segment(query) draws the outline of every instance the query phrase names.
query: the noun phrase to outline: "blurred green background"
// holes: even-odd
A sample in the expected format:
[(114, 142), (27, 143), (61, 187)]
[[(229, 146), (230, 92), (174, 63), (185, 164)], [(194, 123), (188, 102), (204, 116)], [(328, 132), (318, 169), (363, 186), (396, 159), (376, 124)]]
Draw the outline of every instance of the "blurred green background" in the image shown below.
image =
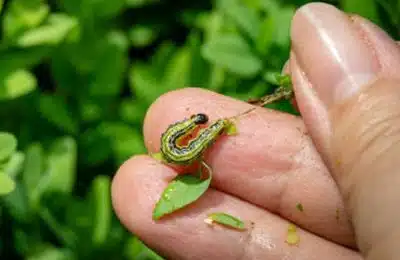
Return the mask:
[[(0, 85), (0, 238), (0, 259), (162, 259), (122, 227), (112, 211), (110, 199), (110, 181), (118, 166), (130, 156), (146, 152), (142, 137), (142, 123), (146, 110), (155, 99), (165, 92), (187, 86), (195, 86), (205, 88), (245, 100), (268, 93), (273, 89), (274, 73), (279, 72), (288, 57), (290, 21), (296, 8), (310, 1), (294, 0), (219, 0), (213, 1), (153, 0), (1, 0)], [(345, 10), (363, 15), (381, 26), (397, 39), (400, 31), (400, 0), (344, 0), (340, 1), (327, 1)], [(288, 111), (293, 111), (288, 103), (282, 102), (274, 107)]]

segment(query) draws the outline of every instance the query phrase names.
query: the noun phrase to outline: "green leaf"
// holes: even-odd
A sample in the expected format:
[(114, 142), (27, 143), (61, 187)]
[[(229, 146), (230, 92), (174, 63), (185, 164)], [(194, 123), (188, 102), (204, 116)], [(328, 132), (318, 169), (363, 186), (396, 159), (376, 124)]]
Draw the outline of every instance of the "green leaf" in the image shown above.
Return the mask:
[(273, 25), (274, 31), (270, 33), (273, 34), (274, 43), (280, 47), (283, 48), (288, 48), (290, 43), (290, 31), (291, 23), (295, 10), (293, 7), (283, 7), (285, 8), (280, 8), (278, 11), (271, 14), (271, 19), (273, 19)]
[(260, 0), (260, 6), (262, 9), (270, 14), (273, 13), (278, 12), (280, 8), (279, 2), (275, 0)]
[(71, 137), (65, 137), (54, 141), (49, 150), (47, 160), (47, 168), (46, 175), (42, 177), (45, 178), (46, 187), (44, 191), (49, 192), (71, 193), (74, 186), (75, 180), (76, 169), (77, 151), (77, 146), (75, 140)]
[(38, 249), (37, 249), (35, 253), (27, 258), (27, 260), (73, 260), (72, 253), (69, 251), (65, 249), (61, 249), (48, 245)]
[(111, 206), (111, 196), (110, 192), (111, 182), (109, 176), (97, 176), (92, 183), (92, 196), (94, 205), (93, 218), (93, 229), (92, 240), (94, 244), (98, 246), (103, 244), (107, 242), (108, 235), (110, 230), (112, 213)]
[(141, 63), (137, 63), (132, 65), (129, 75), (130, 82), (130, 86), (132, 90), (139, 98), (144, 100), (149, 105), (158, 97), (160, 92), (163, 93), (165, 88), (164, 86), (160, 86), (158, 81), (148, 65)]
[(19, 69), (12, 72), (7, 75), (0, 84), (0, 100), (9, 99), (14, 99), (27, 94), (31, 92), (36, 89), (37, 85), (36, 79), (34, 75), (28, 71), (23, 69)]
[(64, 14), (53, 14), (49, 16), (47, 24), (41, 26), (27, 31), (19, 37), (17, 41), (17, 45), (21, 47), (29, 47), (43, 45), (55, 45), (59, 44), (64, 41), (70, 32), (78, 28), (78, 22), (76, 18), (71, 17)]
[(16, 150), (17, 146), (17, 142), (16, 138), (12, 134), (5, 132), (0, 132), (0, 161), (3, 161), (9, 158)]
[(24, 170), (22, 174), (22, 182), (24, 186), (27, 195), (32, 206), (33, 205), (37, 205), (38, 201), (40, 198), (42, 191), (42, 186), (40, 182), (44, 171), (44, 152), (42, 146), (38, 143), (34, 143), (27, 148), (25, 152), (25, 163)]
[(29, 208), (27, 196), (26, 192), (23, 186), (20, 182), (17, 182), (14, 191), (10, 193), (6, 196), (2, 198), (4, 202), (5, 207), (15, 221), (22, 222), (26, 222), (29, 218), (33, 218)]
[(149, 248), (141, 241), (136, 237), (132, 237), (127, 240), (124, 251), (127, 258), (127, 259), (136, 260), (163, 260), (163, 258), (157, 255), (154, 251)]
[(189, 65), (190, 67), (188, 74), (188, 80), (187, 85), (194, 87), (207, 87), (211, 88), (210, 84), (210, 80), (211, 70), (209, 63), (202, 57), (201, 53), (201, 49), (202, 43), (200, 34), (194, 32), (189, 38), (189, 45), (191, 57), (191, 60)]
[(18, 73), (15, 75), (21, 74), (21, 68), (24, 68), (34, 66), (41, 62), (44, 57), (48, 54), (50, 49), (47, 47), (35, 47), (27, 49), (19, 49), (15, 48), (11, 49), (3, 50), (0, 51), (0, 56), (2, 57), (0, 60), (0, 74), (2, 78), (7, 78), (9, 73)]
[(210, 184), (211, 180), (211, 174), (209, 174), (208, 178), (202, 181), (200, 178), (190, 175), (178, 175), (173, 181), (169, 183), (165, 190), (164, 190), (160, 199), (157, 203), (154, 209), (153, 214), (153, 219), (157, 220), (164, 216), (164, 215), (169, 214), (190, 204), (197, 200), (202, 195), (203, 195), (208, 188)]
[(262, 66), (262, 61), (256, 56), (251, 52), (250, 47), (243, 39), (236, 35), (222, 35), (218, 38), (216, 38), (210, 42), (206, 43), (203, 47), (202, 52), (204, 58), (210, 62), (227, 69), (234, 73), (236, 73), (243, 77), (253, 77), (261, 70)]
[(274, 21), (271, 16), (267, 16), (261, 24), (260, 28), (261, 26), (260, 32), (256, 41), (256, 45), (257, 51), (263, 55), (266, 55), (270, 49), (272, 44), (274, 43), (274, 36), (275, 26)]
[(135, 154), (140, 154), (145, 153), (146, 149), (145, 149), (142, 135), (140, 131), (122, 123), (104, 123), (101, 127), (104, 134), (109, 137), (112, 142), (112, 147), (114, 154), (114, 158), (117, 164), (122, 163), (130, 157)]
[(0, 196), (2, 196), (10, 193), (15, 189), (16, 185), (14, 181), (5, 173), (1, 171), (0, 172)]
[(119, 111), (119, 115), (121, 119), (128, 123), (142, 123), (144, 118), (145, 110), (143, 103), (139, 102), (139, 100), (135, 101), (134, 101), (130, 99), (123, 99), (120, 104)]
[(187, 76), (189, 72), (191, 59), (190, 49), (186, 47), (183, 47), (177, 51), (170, 60), (165, 69), (164, 82), (168, 85), (167, 90), (172, 90), (182, 88), (186, 86), (187, 81)]
[(0, 14), (3, 9), (4, 4), (4, 0), (0, 0)]
[(208, 221), (213, 222), (237, 229), (242, 230), (246, 229), (243, 221), (226, 213), (216, 212), (218, 213), (213, 213), (209, 214), (207, 219), (205, 220)]
[(5, 38), (11, 38), (15, 37), (26, 30), (34, 28), (41, 24), (45, 19), (49, 12), (49, 6), (40, 0), (13, 0), (10, 5), (7, 9), (4, 17), (3, 26), (3, 30)]
[(144, 47), (149, 45), (155, 40), (157, 36), (156, 32), (152, 27), (140, 25), (138, 25), (130, 29), (129, 33), (129, 37), (131, 42), (134, 47)]
[(116, 31), (112, 31), (107, 35), (105, 44), (103, 47), (102, 51), (96, 59), (96, 66), (91, 74), (91, 78), (89, 86), (89, 93), (94, 96), (114, 96), (119, 94), (123, 84), (123, 76), (128, 64), (127, 58), (128, 40), (123, 33)]
[(145, 153), (146, 150), (144, 146), (142, 135), (138, 129), (133, 128), (128, 125), (121, 122), (103, 122), (95, 128), (89, 130), (83, 134), (81, 142), (85, 161), (90, 165), (102, 162), (106, 160), (112, 156), (116, 163), (118, 164), (122, 163), (134, 154)]
[(39, 100), (39, 106), (40, 112), (44, 118), (45, 118), (56, 126), (68, 133), (72, 134), (77, 133), (78, 129), (78, 123), (71, 113), (67, 103), (59, 96), (46, 95), (42, 95)]
[(377, 5), (376, 6), (377, 1), (373, 0), (341, 0), (340, 3), (342, 8), (345, 12), (354, 13), (355, 13), (368, 19), (374, 22), (374, 23), (378, 23), (380, 22), (378, 14)]
[(13, 178), (16, 178), (21, 171), (22, 171), (25, 158), (25, 155), (21, 152), (17, 152), (14, 152), (9, 159), (2, 167), (4, 172), (8, 175)]
[(126, 0), (116, 0), (112, 1), (106, 0), (85, 0), (90, 3), (89, 4), (88, 8), (92, 8), (92, 12), (96, 17), (98, 19), (111, 18), (117, 16), (124, 6)]
[(161, 1), (159, 0), (125, 0), (127, 5), (130, 7), (136, 8), (140, 7), (154, 3)]
[(222, 12), (223, 12), (235, 22), (239, 28), (247, 34), (254, 42), (257, 38), (260, 30), (260, 21), (255, 10), (249, 8), (235, 0), (220, 0), (220, 8)]

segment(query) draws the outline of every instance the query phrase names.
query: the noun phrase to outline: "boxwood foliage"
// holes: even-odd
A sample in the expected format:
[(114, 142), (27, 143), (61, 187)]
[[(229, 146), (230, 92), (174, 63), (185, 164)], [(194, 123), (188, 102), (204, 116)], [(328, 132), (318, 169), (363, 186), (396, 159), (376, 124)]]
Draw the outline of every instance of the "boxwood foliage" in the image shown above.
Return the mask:
[[(110, 181), (118, 166), (130, 156), (146, 152), (142, 136), (142, 124), (145, 112), (151, 103), (163, 93), (188, 86), (205, 88), (241, 99), (260, 96), (273, 90), (274, 74), (280, 71), (289, 54), (290, 42), (289, 36), (290, 22), (296, 8), (308, 1), (302, 0), (205, 0), (199, 1), (166, 0), (1, 0), (0, 78), (0, 259), (162, 259), (122, 227), (112, 211), (110, 196)], [(400, 2), (395, 0), (343, 0), (330, 2), (347, 11), (363, 15), (383, 27), (394, 36), (400, 31)], [(288, 103), (282, 102), (273, 107), (290, 112), (294, 112)]]

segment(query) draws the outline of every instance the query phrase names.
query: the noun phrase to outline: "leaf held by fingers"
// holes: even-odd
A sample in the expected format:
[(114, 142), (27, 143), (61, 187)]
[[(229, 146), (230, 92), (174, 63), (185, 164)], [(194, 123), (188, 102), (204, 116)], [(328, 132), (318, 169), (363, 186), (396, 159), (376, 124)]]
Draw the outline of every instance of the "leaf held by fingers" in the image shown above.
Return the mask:
[(210, 184), (211, 180), (211, 174), (209, 174), (208, 178), (203, 180), (195, 176), (191, 175), (179, 175), (172, 181), (171, 181), (163, 192), (161, 197), (157, 203), (153, 211), (153, 219), (157, 220), (165, 215), (173, 212), (184, 207), (193, 202), (197, 200), (208, 188)]
[(214, 222), (219, 224), (237, 229), (242, 230), (246, 229), (243, 221), (226, 213), (222, 213), (219, 212), (215, 213), (209, 214), (207, 219), (206, 220), (207, 223), (212, 223)]

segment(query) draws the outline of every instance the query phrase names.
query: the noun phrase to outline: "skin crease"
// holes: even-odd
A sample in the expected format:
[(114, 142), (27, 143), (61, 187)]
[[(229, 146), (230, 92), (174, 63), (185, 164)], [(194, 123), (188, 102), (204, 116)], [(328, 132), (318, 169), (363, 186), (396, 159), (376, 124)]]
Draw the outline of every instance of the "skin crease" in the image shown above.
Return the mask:
[[(293, 259), (298, 260), (319, 259), (358, 260), (363, 259), (356, 246), (356, 240), (365, 259), (396, 259), (395, 250), (400, 231), (394, 228), (400, 216), (394, 199), (399, 197), (398, 186), (400, 182), (396, 174), (398, 147), (390, 144), (397, 144), (398, 132), (395, 126), (400, 125), (397, 114), (386, 111), (399, 111), (400, 85), (396, 71), (400, 71), (399, 46), (378, 28), (362, 18), (346, 16), (327, 4), (307, 4), (296, 12), (292, 25), (292, 48), (291, 57), (285, 70), (290, 71), (293, 81), (297, 104), (303, 118), (261, 108), (240, 118), (237, 123), (238, 135), (220, 138), (207, 154), (206, 161), (214, 170), (212, 188), (194, 204), (158, 222), (152, 220), (152, 210), (163, 189), (182, 169), (169, 167), (146, 156), (135, 156), (122, 165), (113, 180), (112, 191), (113, 206), (122, 223), (149, 246), (169, 259)], [(152, 152), (158, 152), (161, 133), (172, 123), (195, 113), (206, 113), (212, 120), (237, 114), (249, 108), (248, 104), (202, 89), (188, 88), (168, 93), (159, 98), (147, 112), (144, 127), (144, 135), (147, 148)], [(246, 232), (239, 232), (216, 226), (210, 227), (203, 222), (207, 214), (215, 211), (223, 211), (243, 219), (250, 227)], [(352, 77), (354, 65), (383, 79), (366, 84), (361, 94), (356, 90), (328, 93), (338, 86), (360, 82), (366, 78)], [(293, 247), (284, 243), (289, 221), (299, 226), (300, 245)], [(351, 48), (367, 52), (361, 57), (351, 54)], [(329, 43), (342, 42), (346, 48), (332, 44), (327, 47), (321, 43), (321, 39)], [(330, 28), (331, 24), (340, 24), (340, 33), (329, 34), (336, 28)], [(383, 127), (378, 127), (376, 118), (383, 118)], [(299, 212), (295, 206), (300, 202), (305, 212)], [(336, 48), (338, 56), (333, 56), (330, 48)], [(347, 59), (370, 59), (365, 61), (348, 61)], [(349, 38), (360, 43), (347, 44)], [(378, 138), (382, 132), (390, 139)], [(336, 208), (340, 213), (340, 219), (336, 220)], [(343, 75), (350, 80), (339, 81)], [(319, 52), (310, 51), (318, 46)], [(321, 85), (326, 88), (321, 95)], [(323, 64), (325, 71), (318, 71)], [(298, 33), (306, 31), (311, 34)]]

